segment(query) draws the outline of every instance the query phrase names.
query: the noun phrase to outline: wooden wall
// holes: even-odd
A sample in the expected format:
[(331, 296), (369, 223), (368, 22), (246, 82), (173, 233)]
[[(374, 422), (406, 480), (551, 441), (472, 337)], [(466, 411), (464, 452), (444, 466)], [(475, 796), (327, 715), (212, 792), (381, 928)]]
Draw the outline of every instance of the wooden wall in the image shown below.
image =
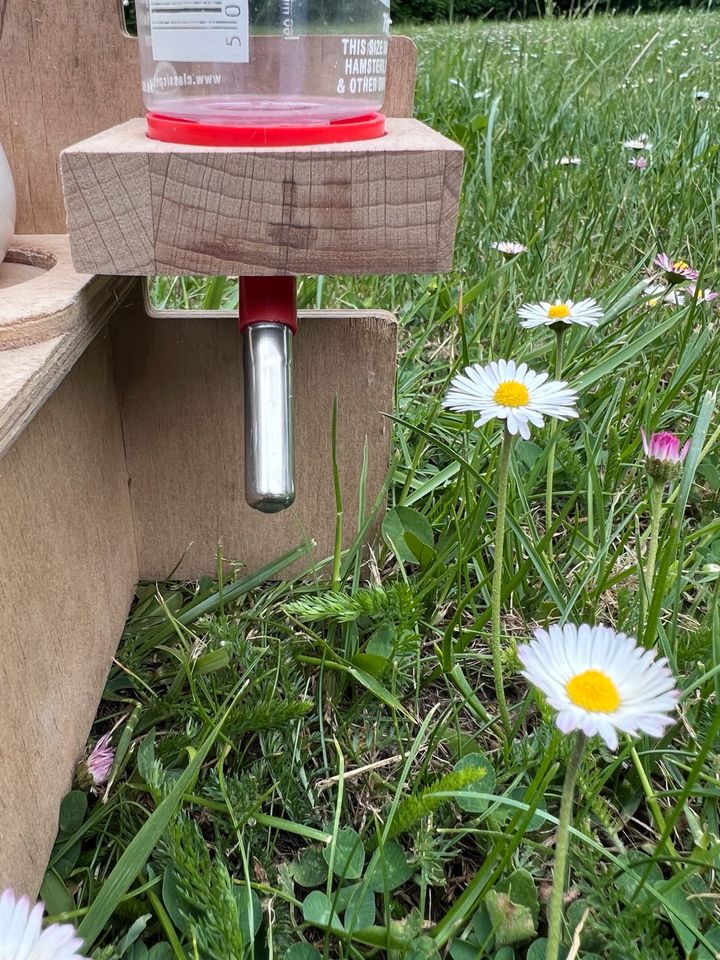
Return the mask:
[(249, 508), (244, 499), (244, 456), (242, 347), (235, 316), (194, 315), (147, 319), (141, 304), (115, 314), (112, 332), (141, 579), (167, 578), (181, 560), (174, 577), (190, 578), (213, 573), (218, 542), (222, 542), (224, 556), (255, 569), (310, 537), (317, 541), (316, 560), (332, 555), (335, 519), (330, 434), (333, 397), (338, 397), (338, 448), (345, 506), (345, 545), (349, 545), (357, 527), (359, 479), (365, 438), (369, 448), (366, 509), (370, 508), (384, 482), (389, 460), (392, 424), (383, 414), (394, 408), (396, 323), (385, 311), (326, 314), (301, 313), (294, 349), (296, 416), (296, 502), (292, 508), (270, 517)]
[(62, 148), (116, 123), (142, 114), (142, 105), (135, 42), (121, 33), (117, 0), (0, 0), (0, 137), (14, 173), (18, 195), (18, 233), (65, 233), (65, 217), (56, 160)]
[(0, 886), (36, 893), (56, 834), (58, 802), (70, 786), (74, 764), (82, 752), (137, 581), (137, 562), (119, 416), (108, 335), (99, 336), (0, 463), (0, 649)]

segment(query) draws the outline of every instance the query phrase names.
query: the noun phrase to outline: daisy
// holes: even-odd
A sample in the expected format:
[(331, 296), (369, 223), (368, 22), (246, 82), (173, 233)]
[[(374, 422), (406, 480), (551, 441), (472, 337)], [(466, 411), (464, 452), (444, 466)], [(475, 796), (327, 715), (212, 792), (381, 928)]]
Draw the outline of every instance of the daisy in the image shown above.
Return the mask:
[(509, 241), (495, 241), (491, 242), (491, 248), (502, 254), (504, 258), (511, 259), (520, 254), (528, 251), (528, 247), (519, 242)]
[(599, 734), (612, 751), (618, 747), (618, 730), (633, 735), (644, 733), (659, 737), (672, 722), (679, 694), (665, 658), (656, 659), (657, 651), (639, 646), (634, 639), (609, 627), (567, 624), (562, 627), (555, 625), (546, 630), (535, 629), (535, 639), (518, 648), (518, 655), (524, 667), (523, 676), (544, 693), (550, 705), (557, 711), (556, 725), (565, 734), (579, 729), (587, 736)]
[(640, 156), (634, 156), (628, 160), (628, 164), (634, 168), (639, 170), (643, 170), (649, 168), (649, 162), (646, 157)]
[(576, 303), (571, 300), (564, 301), (558, 300), (553, 304), (546, 302), (541, 302), (537, 304), (525, 304), (519, 308), (518, 314), (522, 319), (521, 326), (528, 329), (543, 325), (550, 326), (557, 324), (569, 325), (574, 324), (585, 327), (597, 326), (599, 321), (603, 316), (603, 310), (593, 298), (586, 298)]
[(661, 253), (655, 258), (654, 263), (659, 268), (664, 271), (667, 282), (672, 284), (684, 282), (684, 280), (693, 281), (697, 280), (699, 276), (699, 272), (691, 267), (686, 261), (680, 259), (676, 260), (671, 259), (667, 254)]
[(697, 100), (704, 100), (709, 99), (710, 95), (710, 91), (700, 90), (696, 90), (694, 93), (694, 98)]
[(0, 957), (4, 960), (85, 960), (77, 951), (82, 945), (82, 940), (76, 937), (74, 928), (70, 925), (51, 924), (42, 931), (41, 927), (44, 908), (43, 903), (37, 903), (31, 910), (29, 897), (24, 896), (16, 900), (11, 890), (5, 890), (0, 899)]
[(574, 156), (571, 157), (567, 156), (563, 156), (555, 161), (556, 165), (567, 166), (579, 166), (582, 162), (580, 157)]
[(682, 306), (685, 302), (685, 296), (680, 290), (660, 284), (649, 284), (644, 291), (644, 296), (648, 297), (647, 306), (654, 307), (661, 303), (669, 303), (676, 306)]
[(443, 401), (444, 406), (457, 412), (476, 411), (481, 413), (474, 425), (480, 427), (495, 417), (504, 420), (508, 433), (512, 435), (519, 434), (525, 440), (530, 439), (530, 425), (542, 427), (546, 416), (564, 420), (579, 416), (576, 407), (577, 395), (565, 382), (548, 380), (548, 374), (532, 371), (524, 362), (518, 365), (513, 361), (498, 360), (484, 366), (473, 364), (452, 379), (450, 387)]
[(649, 140), (648, 135), (643, 133), (637, 135), (637, 137), (628, 139), (622, 143), (625, 149), (640, 151), (643, 150), (651, 150), (653, 145)]
[(699, 303), (710, 302), (720, 297), (720, 293), (712, 290), (698, 288), (696, 284), (691, 284), (684, 288), (683, 288), (689, 295)]

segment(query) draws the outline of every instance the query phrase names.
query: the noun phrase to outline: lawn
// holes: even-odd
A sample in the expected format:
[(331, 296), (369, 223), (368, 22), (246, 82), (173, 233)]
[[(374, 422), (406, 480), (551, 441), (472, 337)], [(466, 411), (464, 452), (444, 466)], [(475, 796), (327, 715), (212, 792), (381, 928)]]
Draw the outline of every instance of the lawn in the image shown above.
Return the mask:
[[(539, 960), (556, 955), (547, 943), (556, 852), (569, 837), (566, 879), (555, 869), (555, 908), (562, 911), (560, 956), (618, 960), (711, 959), (720, 948), (718, 932), (720, 664), (720, 464), (715, 393), (720, 367), (719, 311), (697, 291), (718, 287), (720, 17), (686, 12), (669, 16), (444, 26), (412, 30), (420, 51), (416, 115), (465, 146), (466, 170), (454, 273), (442, 277), (304, 278), (302, 305), (388, 307), (402, 322), (393, 464), (381, 533), (369, 558), (352, 550), (273, 585), (218, 562), (220, 581), (144, 588), (131, 615), (89, 744), (111, 730), (115, 758), (108, 786), (71, 792), (63, 806), (59, 836), (42, 893), (51, 916), (78, 924), (88, 952), (103, 960), (363, 957)], [(612, 742), (559, 731), (554, 707), (520, 674), (522, 649), (538, 626), (599, 623), (631, 635), (666, 658), (681, 696), (666, 730)], [(502, 422), (450, 411), (442, 403), (452, 377), (469, 364), (520, 360), (572, 385), (579, 417), (533, 429), (530, 440), (504, 438)], [(595, 298), (603, 313), (598, 326), (523, 329), (516, 314), (522, 304)], [(666, 484), (648, 476), (640, 428), (692, 440), (687, 457)], [(160, 302), (231, 303), (233, 285), (158, 282)], [(694, 295), (685, 281), (669, 288), (654, 260), (663, 251), (701, 272)], [(520, 241), (528, 250), (508, 259), (490, 246), (497, 241)]]

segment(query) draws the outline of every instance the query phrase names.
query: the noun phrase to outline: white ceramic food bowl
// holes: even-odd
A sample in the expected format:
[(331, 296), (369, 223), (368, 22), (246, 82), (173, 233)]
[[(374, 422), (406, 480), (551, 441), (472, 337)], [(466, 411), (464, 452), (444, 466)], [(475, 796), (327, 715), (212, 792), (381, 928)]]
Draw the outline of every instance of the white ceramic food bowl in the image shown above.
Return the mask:
[(10, 241), (14, 233), (16, 212), (16, 203), (14, 183), (11, 171), (4, 152), (0, 145), (0, 263), (4, 258)]

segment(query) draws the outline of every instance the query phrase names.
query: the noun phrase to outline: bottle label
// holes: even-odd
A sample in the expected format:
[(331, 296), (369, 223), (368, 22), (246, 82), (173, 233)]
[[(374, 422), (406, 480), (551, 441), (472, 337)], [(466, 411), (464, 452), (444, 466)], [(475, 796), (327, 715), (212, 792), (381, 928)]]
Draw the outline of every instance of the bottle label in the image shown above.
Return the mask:
[(157, 61), (249, 63), (249, 0), (149, 0), (153, 59)]
[(341, 96), (349, 95), (356, 96), (376, 96), (385, 92), (387, 56), (389, 42), (387, 37), (348, 36), (340, 38), (341, 54), (338, 58), (340, 73), (335, 92)]

